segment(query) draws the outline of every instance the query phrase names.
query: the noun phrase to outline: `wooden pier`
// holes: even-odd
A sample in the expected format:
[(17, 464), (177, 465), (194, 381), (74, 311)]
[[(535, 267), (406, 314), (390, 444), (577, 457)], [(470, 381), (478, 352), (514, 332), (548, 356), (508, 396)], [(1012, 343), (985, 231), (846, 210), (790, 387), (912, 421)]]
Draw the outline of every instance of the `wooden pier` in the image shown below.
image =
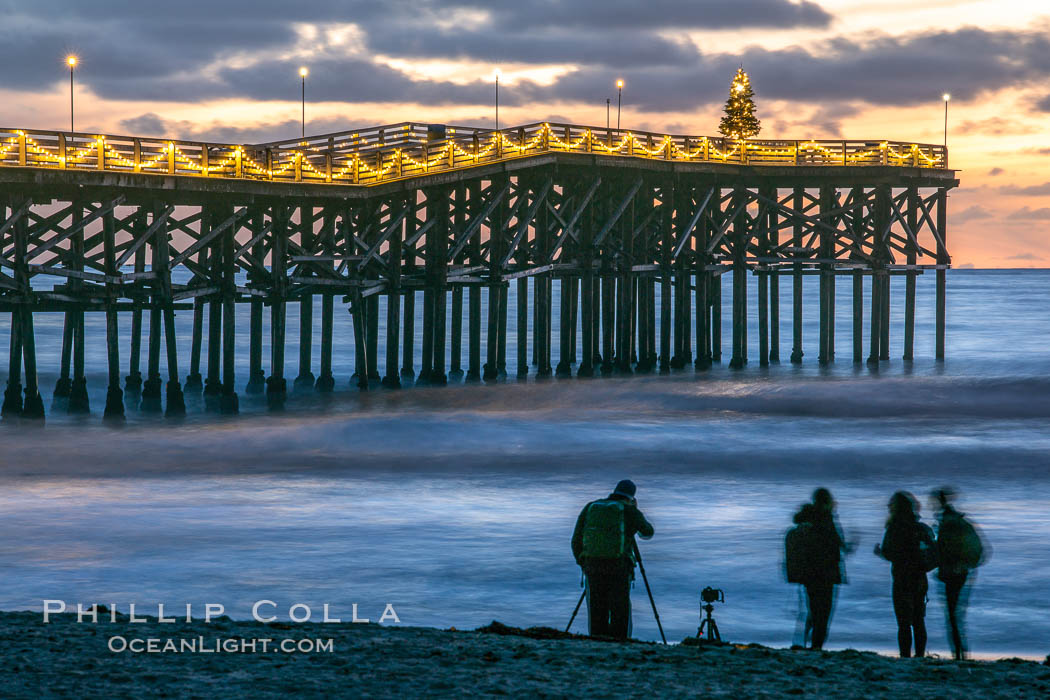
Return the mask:
[[(10, 355), (2, 415), (42, 418), (33, 321), (35, 312), (65, 313), (57, 396), (67, 397), (70, 412), (89, 412), (84, 363), (85, 338), (85, 312), (105, 313), (108, 368), (107, 419), (124, 417), (123, 391), (141, 393), (143, 407), (177, 416), (185, 411), (184, 392), (202, 392), (222, 412), (237, 412), (235, 303), (250, 304), (247, 393), (263, 392), (278, 407), (287, 395), (285, 305), (298, 302), (300, 325), (296, 388), (334, 389), (333, 353), (354, 352), (357, 387), (399, 387), (407, 380), (444, 385), (449, 375), (492, 381), (506, 372), (508, 325), (515, 324), (518, 375), (543, 377), (660, 371), (722, 362), (721, 300), (726, 272), (733, 301), (729, 367), (803, 360), (802, 277), (819, 276), (819, 313), (818, 363), (835, 362), (835, 276), (852, 278), (852, 362), (889, 361), (890, 275), (905, 276), (903, 359), (914, 357), (916, 276), (932, 270), (936, 276), (936, 358), (944, 356), (947, 191), (958, 185), (943, 146), (881, 141), (733, 141), (542, 123), (497, 131), (439, 125), (401, 124), (268, 144), (232, 145), (0, 128), (0, 311), (10, 314)], [(175, 330), (175, 310), (193, 311), (191, 357), (178, 358)], [(335, 303), (351, 312), (354, 348), (333, 347)], [(117, 312), (131, 312), (131, 345), (123, 367)], [(758, 358), (748, 357), (748, 316), (754, 307), (758, 322)], [(780, 339), (781, 293), (790, 301), (792, 338)], [(379, 295), (387, 297), (384, 357), (378, 353)], [(414, 348), (416, 292), (422, 292), (422, 344)], [(270, 309), (269, 358), (262, 332), (264, 309)], [(32, 280), (41, 274), (65, 280), (46, 289)], [(748, 301), (747, 275), (757, 275), (757, 299)], [(313, 318), (314, 296), (322, 297), (320, 323)], [(516, 308), (508, 309), (508, 286), (516, 285)], [(320, 332), (320, 357), (312, 356), (313, 332)], [(864, 285), (870, 285), (870, 309), (864, 309)], [(551, 367), (553, 342), (562, 361)], [(147, 327), (145, 372), (140, 360)], [(168, 376), (159, 375), (164, 351)]]

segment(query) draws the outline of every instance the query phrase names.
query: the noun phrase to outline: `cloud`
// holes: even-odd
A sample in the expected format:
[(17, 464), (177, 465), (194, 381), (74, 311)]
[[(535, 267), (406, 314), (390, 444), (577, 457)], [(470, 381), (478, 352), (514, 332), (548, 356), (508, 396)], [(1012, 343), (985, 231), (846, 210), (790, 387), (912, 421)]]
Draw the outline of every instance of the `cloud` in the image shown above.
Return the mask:
[[(289, 134), (298, 134), (300, 127), (299, 120), (288, 120), (276, 122), (265, 122), (246, 127), (240, 127), (214, 123), (210, 124), (200, 124), (183, 120), (178, 121), (166, 120), (153, 113), (146, 113), (139, 116), (121, 120), (118, 125), (128, 133), (133, 133), (137, 135), (185, 139), (183, 140), (241, 144), (264, 143), (288, 138)], [(359, 126), (339, 119), (308, 120), (306, 125), (308, 133), (321, 134), (344, 131)]]
[[(392, 66), (469, 62), (516, 64), (518, 69), (568, 67), (552, 84), (520, 80), (500, 94), (505, 104), (602, 103), (617, 76), (626, 79), (625, 104), (644, 111), (694, 110), (722, 103), (735, 68), (742, 63), (752, 76), (760, 108), (772, 101), (821, 103), (826, 111), (812, 114), (808, 124), (830, 135), (840, 134), (843, 105), (917, 105), (935, 100), (944, 89), (963, 101), (1004, 88), (1050, 80), (1050, 31), (1044, 23), (1018, 29), (990, 30), (976, 27), (886, 35), (840, 36), (772, 50), (756, 45), (722, 51), (698, 48), (685, 32), (758, 28), (768, 31), (834, 27), (831, 14), (808, 0), (574, 0), (389, 0), (383, 3), (361, 0), (295, 3), (284, 0), (182, 0), (178, 3), (130, 3), (126, 0), (39, 0), (30, 4), (0, 0), (0, 65), (20, 67), (5, 74), (5, 88), (39, 92), (54, 91), (66, 75), (61, 60), (64, 48), (79, 53), (78, 83), (106, 99), (198, 103), (220, 99), (294, 100), (298, 91), (297, 65), (309, 64), (308, 98), (346, 103), (424, 103), (432, 105), (486, 105), (492, 99), (488, 76), (468, 82), (426, 78)], [(994, 120), (975, 121), (964, 128), (1006, 129)]]
[(989, 176), (997, 176), (1002, 174), (1005, 172), (1003, 168), (999, 167), (993, 167), (988, 173)]
[(842, 120), (857, 115), (861, 110), (857, 105), (846, 103), (839, 103), (819, 107), (810, 114), (801, 119), (786, 119), (778, 121), (773, 131), (777, 133), (782, 133), (801, 130), (808, 137), (843, 137)]
[(1036, 209), (1032, 209), (1025, 205), (1022, 209), (1015, 211), (1008, 215), (1007, 219), (1018, 220), (1050, 220), (1050, 207), (1044, 207)]
[(953, 221), (959, 223), (968, 221), (992, 218), (994, 214), (981, 205), (975, 205), (956, 213), (950, 214)]
[(970, 270), (975, 269), (974, 263), (963, 263), (952, 266), (956, 269), (963, 269)]
[(134, 117), (124, 119), (119, 122), (120, 127), (127, 133), (143, 136), (169, 136), (170, 134), (165, 121), (158, 115), (151, 112)]
[(1031, 253), (1020, 253), (1008, 256), (1004, 259), (1010, 260), (1027, 261), (1040, 261), (1046, 259), (1042, 256)]
[(507, 29), (565, 27), (579, 29), (607, 29), (700, 28), (721, 30), (748, 27), (780, 28), (791, 27), (826, 27), (832, 22), (832, 16), (816, 3), (803, 0), (706, 0), (702, 3), (691, 0), (577, 0), (570, 2), (559, 0), (541, 0), (530, 2), (515, 0), (476, 0), (462, 4), (491, 10), (497, 26)]
[(977, 133), (995, 135), (1013, 134), (1017, 135), (1024, 134), (1039, 133), (1041, 129), (1032, 125), (1021, 122), (1017, 120), (1000, 117), (991, 117), (983, 120), (971, 120), (963, 121), (956, 130), (960, 133), (965, 134)]
[(1041, 184), (1028, 186), (1010, 185), (999, 186), (998, 190), (1000, 193), (1008, 195), (1035, 196), (1050, 195), (1050, 182), (1045, 182)]
[(1044, 97), (1036, 101), (1034, 105), (1036, 110), (1043, 112), (1050, 112), (1050, 93)]

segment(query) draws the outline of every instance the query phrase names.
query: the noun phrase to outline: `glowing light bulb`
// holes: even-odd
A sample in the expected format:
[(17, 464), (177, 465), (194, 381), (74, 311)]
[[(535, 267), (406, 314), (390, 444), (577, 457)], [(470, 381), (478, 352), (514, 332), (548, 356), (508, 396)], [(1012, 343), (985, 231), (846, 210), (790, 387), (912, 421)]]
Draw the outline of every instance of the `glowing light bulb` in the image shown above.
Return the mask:
[(950, 100), (951, 96), (949, 93), (944, 93), (942, 97), (946, 102)]
[(67, 57), (67, 63), (69, 67), (76, 67), (78, 60), (76, 56), (71, 55)]
[(305, 67), (301, 67), (299, 70), (299, 75), (303, 78), (307, 77), (308, 73), (308, 69)]
[(616, 82), (616, 86), (618, 89), (622, 89), (624, 85), (624, 81), (622, 79), (618, 79)]

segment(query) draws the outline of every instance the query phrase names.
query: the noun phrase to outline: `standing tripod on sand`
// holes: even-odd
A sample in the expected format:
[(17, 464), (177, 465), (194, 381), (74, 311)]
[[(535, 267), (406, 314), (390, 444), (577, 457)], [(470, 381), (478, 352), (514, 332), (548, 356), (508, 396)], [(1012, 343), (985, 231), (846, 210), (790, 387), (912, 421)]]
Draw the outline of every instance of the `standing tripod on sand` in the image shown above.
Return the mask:
[[(666, 646), (667, 642), (660, 619), (646, 574), (638, 546), (637, 542), (633, 542), (634, 550), (636, 558), (647, 592), (658, 628), (663, 642)], [(580, 597), (576, 605), (565, 631), (569, 631), (587, 594), (586, 587)]]
[(707, 615), (701, 618), (701, 623), (698, 630), (697, 639), (705, 639), (705, 626), (707, 631), (706, 640), (722, 642), (717, 625), (712, 615), (714, 609), (713, 602), (725, 602), (724, 593), (721, 589), (714, 589), (710, 587), (705, 587), (701, 593), (701, 599), (704, 604), (700, 608)]

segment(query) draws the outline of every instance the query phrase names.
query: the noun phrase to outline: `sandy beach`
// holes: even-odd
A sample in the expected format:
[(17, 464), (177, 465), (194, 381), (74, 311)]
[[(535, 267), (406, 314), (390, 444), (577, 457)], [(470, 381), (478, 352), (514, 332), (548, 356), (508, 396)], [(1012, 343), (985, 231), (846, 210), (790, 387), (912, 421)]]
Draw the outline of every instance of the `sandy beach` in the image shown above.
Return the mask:
[[(75, 615), (56, 615), (45, 625), (39, 612), (0, 612), (0, 636), (5, 682), (2, 694), (7, 697), (91, 697), (344, 696), (365, 697), (494, 695), (548, 697), (864, 697), (868, 698), (1043, 697), (1050, 695), (1050, 666), (1018, 659), (956, 662), (943, 659), (902, 660), (856, 650), (818, 653), (742, 645), (701, 646), (603, 642), (581, 638), (536, 638), (511, 634), (341, 623), (267, 624), (219, 619), (211, 622), (129, 623), (126, 618), (77, 623)], [(133, 639), (156, 640), (158, 650), (170, 639), (174, 646), (195, 644), (212, 652), (166, 651), (110, 651)], [(280, 650), (281, 642), (285, 640), (331, 640), (332, 651), (290, 652)], [(239, 648), (248, 640), (270, 640), (268, 651), (240, 652)], [(214, 651), (225, 646), (238, 651)]]

